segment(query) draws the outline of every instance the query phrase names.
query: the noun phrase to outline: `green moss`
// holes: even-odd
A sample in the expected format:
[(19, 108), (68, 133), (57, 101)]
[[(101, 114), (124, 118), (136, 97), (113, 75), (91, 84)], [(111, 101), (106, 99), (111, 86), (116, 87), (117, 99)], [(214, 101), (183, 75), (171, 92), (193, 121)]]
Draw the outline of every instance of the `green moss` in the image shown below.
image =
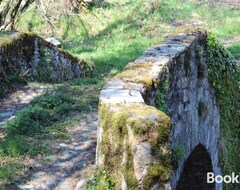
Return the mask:
[(158, 110), (154, 107), (149, 106), (144, 104), (132, 104), (130, 108), (130, 112), (132, 117), (127, 120), (127, 122), (131, 127), (135, 135), (136, 134), (141, 135), (157, 130), (159, 138), (163, 138), (161, 140), (165, 142), (166, 136), (169, 136), (170, 130), (170, 120), (168, 116), (164, 113)]
[(126, 70), (122, 72), (115, 76), (114, 78), (124, 78), (128, 80), (130, 80), (136, 83), (141, 83), (145, 85), (146, 89), (151, 89), (151, 88), (153, 84), (153, 80), (149, 77), (148, 77), (146, 73), (143, 72), (145, 71), (141, 71), (141, 73), (137, 71), (133, 70)]
[(21, 41), (24, 37), (28, 37), (32, 38), (36, 36), (34, 33), (28, 32), (16, 32), (16, 35), (13, 37), (10, 36), (15, 33), (13, 32), (6, 32), (2, 34), (0, 38), (0, 47), (7, 46), (15, 44), (18, 44), (19, 39)]
[[(110, 127), (116, 131), (116, 132), (120, 132), (122, 134), (126, 134), (126, 126), (129, 125), (133, 130), (134, 134), (144, 134), (153, 130), (157, 129), (158, 132), (162, 133), (161, 136), (163, 136), (170, 131), (170, 120), (168, 116), (162, 112), (161, 112), (155, 108), (144, 104), (136, 104), (134, 103), (130, 105), (120, 104), (119, 104), (114, 107), (114, 105), (109, 106), (105, 104), (100, 105), (99, 114), (100, 114), (101, 122), (100, 124), (103, 129), (103, 130), (107, 130), (108, 127)], [(151, 118), (155, 118), (155, 120), (153, 119)]]
[(170, 179), (171, 174), (171, 170), (167, 167), (165, 167), (160, 164), (153, 164), (148, 167), (148, 172), (143, 181), (144, 190), (145, 189), (150, 189), (153, 184), (154, 186), (154, 183), (161, 181), (162, 183), (163, 184), (169, 181)]
[(12, 44), (12, 39), (8, 36), (3, 36), (5, 37), (1, 37), (0, 40), (0, 47), (5, 46)]
[(149, 132), (153, 127), (155, 123), (152, 121), (145, 118), (137, 118), (133, 119), (130, 119), (130, 122), (129, 122), (134, 134), (138, 134), (143, 135)]
[(126, 156), (127, 162), (123, 169), (123, 175), (124, 173), (126, 183), (128, 188), (131, 189), (135, 189), (137, 190), (138, 188), (137, 186), (138, 182), (135, 176), (134, 171), (133, 160), (132, 151), (130, 143), (127, 143), (126, 148), (126, 154), (127, 154)]
[[(162, 168), (161, 170), (159, 166), (156, 171), (151, 171), (147, 178), (148, 183), (152, 183), (151, 180), (155, 180), (155, 176), (154, 172), (163, 175), (161, 178), (165, 179), (166, 173), (163, 169), (167, 167), (169, 171), (171, 167), (170, 151), (168, 151), (168, 147), (164, 149), (166, 142), (169, 142), (169, 137), (171, 128), (170, 119), (166, 114), (160, 111), (153, 107), (143, 104), (134, 103), (130, 104), (125, 104), (109, 105), (102, 102), (99, 107), (100, 121), (100, 125), (103, 130), (103, 134), (101, 146), (101, 150), (105, 156), (105, 160), (104, 167), (110, 171), (111, 171), (111, 176), (115, 179), (119, 179), (119, 174), (115, 171), (122, 171), (125, 177), (126, 183), (129, 188), (137, 188), (137, 181), (134, 172), (132, 153), (131, 145), (129, 141), (124, 144), (124, 139), (128, 139), (127, 126), (130, 126), (134, 134), (139, 136), (149, 134), (147, 135), (151, 135), (151, 142), (153, 154), (156, 154), (153, 152), (159, 152), (158, 156), (157, 156)], [(126, 150), (126, 158), (127, 162), (124, 167), (121, 165), (123, 153)], [(120, 187), (119, 181), (115, 186)], [(163, 156), (159, 156), (160, 154)]]
[[(240, 114), (240, 90), (239, 86), (240, 82), (240, 68), (239, 63), (234, 62), (230, 53), (221, 45), (220, 45), (212, 34), (208, 34), (207, 39), (207, 59), (209, 80), (214, 88), (220, 110), (221, 135), (224, 140), (226, 148), (222, 150), (221, 162), (223, 170), (223, 174), (228, 174), (234, 171), (238, 173), (240, 170), (239, 159), (240, 161), (240, 153), (239, 155), (240, 148), (235, 144), (239, 144), (240, 134), (239, 122)], [(234, 184), (225, 184), (224, 189), (229, 190), (236, 189), (238, 185)]]
[(167, 115), (163, 114), (165, 115), (162, 114), (161, 118), (158, 120), (158, 124), (156, 128), (159, 135), (157, 141), (162, 143), (169, 142), (169, 138), (171, 130), (171, 123), (170, 119)]
[[(101, 123), (100, 124), (104, 131), (108, 129), (110, 127), (118, 132), (122, 133), (122, 134), (126, 133), (126, 121), (129, 116), (130, 118), (130, 113), (126, 110), (125, 109), (121, 109), (121, 107), (118, 108), (113, 106), (111, 108), (109, 105), (101, 103), (99, 107), (99, 113), (101, 120), (100, 119)], [(116, 110), (114, 112), (114, 109), (118, 109)]]
[[(102, 103), (100, 104), (99, 104), (100, 126), (102, 127), (103, 131), (102, 141), (100, 149), (104, 154), (105, 156), (104, 165), (104, 169), (111, 171), (111, 177), (114, 179), (118, 179), (119, 175), (116, 171), (120, 171), (122, 167), (121, 164), (122, 160), (122, 156), (124, 149), (123, 144), (123, 140), (126, 133), (127, 132), (126, 125), (127, 118), (131, 116), (130, 115), (126, 110), (121, 108), (119, 105), (115, 106)], [(116, 186), (120, 186), (119, 181), (120, 180), (116, 180)]]
[(112, 115), (112, 119), (111, 121), (113, 125), (113, 129), (117, 131), (115, 132), (119, 132), (121, 134), (126, 134), (127, 130), (126, 132), (126, 125), (127, 125), (126, 121), (129, 116), (130, 116), (128, 112), (124, 111), (120, 112), (114, 112)]
[(149, 116), (153, 114), (155, 114), (159, 116), (161, 115), (159, 114), (163, 112), (158, 112), (160, 111), (155, 108), (156, 107), (149, 106), (145, 104), (132, 104), (131, 107), (131, 113), (135, 115), (145, 116), (143, 117)]
[(134, 77), (136, 73), (132, 70), (126, 70), (116, 75), (115, 78), (130, 78)]
[(166, 112), (167, 107), (166, 104), (166, 96), (168, 91), (169, 85), (169, 69), (166, 67), (165, 67), (163, 72), (162, 75), (160, 82), (158, 84), (159, 92), (156, 96), (156, 108), (161, 111)]
[(128, 63), (126, 67), (125, 68), (125, 69), (129, 69), (133, 70), (137, 71), (135, 70), (140, 70), (145, 71), (143, 70), (151, 71), (153, 67), (153, 63), (149, 62), (139, 63), (129, 62), (131, 63)]
[(178, 163), (183, 159), (185, 154), (185, 150), (183, 146), (179, 144), (175, 144), (177, 145), (173, 145), (171, 148), (171, 160), (174, 167), (176, 168), (178, 167)]

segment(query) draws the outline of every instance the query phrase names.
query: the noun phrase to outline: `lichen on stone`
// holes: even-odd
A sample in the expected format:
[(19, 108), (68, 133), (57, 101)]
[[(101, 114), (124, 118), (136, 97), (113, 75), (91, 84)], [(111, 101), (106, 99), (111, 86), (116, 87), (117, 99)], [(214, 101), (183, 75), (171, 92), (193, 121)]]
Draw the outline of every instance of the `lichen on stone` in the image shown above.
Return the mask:
[[(159, 150), (161, 150), (159, 143), (164, 143), (169, 140), (170, 130), (171, 126), (169, 117), (155, 108), (145, 104), (137, 103), (133, 103), (127, 104), (123, 103), (113, 104), (109, 104), (101, 102), (99, 106), (100, 126), (103, 130), (102, 136), (103, 134), (100, 150), (105, 156), (104, 164), (106, 169), (111, 169), (111, 176), (116, 179), (120, 176), (116, 172), (121, 170), (124, 175), (127, 185), (129, 188), (133, 186), (138, 187), (137, 180), (134, 173), (133, 160), (133, 156), (132, 141), (129, 137), (128, 126), (133, 132), (133, 133), (140, 142), (142, 138), (143, 139), (149, 139), (149, 140), (153, 146), (158, 147), (159, 145)], [(127, 162), (122, 166), (121, 164), (123, 157), (124, 151), (127, 158)], [(123, 143), (125, 137), (127, 140), (127, 144)], [(168, 161), (160, 162), (164, 164), (169, 162)], [(162, 165), (163, 169), (166, 166)], [(156, 148), (152, 148), (153, 151)], [(117, 181), (117, 187), (119, 185)]]
[[(99, 107), (100, 131), (101, 134), (99, 139), (98, 146), (99, 156), (103, 161), (101, 166), (110, 170), (110, 174), (118, 181), (115, 189), (121, 189), (122, 185), (128, 189), (149, 189), (153, 188), (162, 189), (169, 185), (171, 176), (175, 175), (174, 161), (170, 143), (170, 136), (172, 130), (177, 130), (176, 135), (179, 141), (178, 131), (182, 132), (185, 139), (188, 134), (184, 128), (178, 127), (172, 128), (171, 119), (166, 113), (179, 115), (178, 118), (182, 117), (181, 121), (183, 121), (185, 116), (179, 112), (190, 104), (188, 91), (190, 87), (189, 78), (198, 73), (196, 71), (200, 66), (195, 67), (195, 63), (205, 62), (205, 60), (197, 57), (204, 53), (204, 39), (207, 37), (205, 32), (200, 31), (188, 34), (180, 34), (172, 37), (163, 45), (148, 50), (137, 60), (128, 64), (124, 71), (114, 77), (114, 82), (120, 79), (121, 83), (113, 82), (105, 87), (101, 94)], [(201, 70), (196, 80), (203, 80), (206, 76), (206, 67), (201, 67)], [(200, 44), (199, 49), (195, 50), (196, 44)], [(185, 105), (181, 107), (178, 107), (179, 102)], [(197, 114), (197, 106), (195, 105), (194, 110)], [(140, 86), (142, 83), (141, 88), (136, 88), (136, 85)], [(175, 116), (171, 115), (174, 122)], [(143, 99), (139, 102), (139, 97)], [(176, 98), (170, 100), (170, 97)], [(157, 97), (160, 93), (161, 97)]]
[(148, 172), (146, 176), (143, 181), (144, 190), (145, 189), (151, 189), (151, 187), (160, 181), (162, 186), (159, 188), (162, 189), (164, 184), (170, 180), (171, 173), (171, 169), (168, 168), (170, 167), (164, 167), (163, 165), (159, 164), (151, 164), (148, 168)]
[(124, 79), (126, 81), (135, 83), (140, 84), (138, 83), (145, 84), (143, 85), (147, 88), (145, 89), (151, 89), (152, 85), (153, 85), (153, 81), (151, 77), (149, 76), (148, 75), (149, 71), (148, 73), (147, 70), (143, 71), (140, 71), (136, 69), (137, 70), (132, 69), (134, 70), (126, 70), (116, 75), (114, 78)]
[[(0, 71), (1, 76), (0, 78), (0, 82), (3, 83), (4, 89), (7, 89), (11, 87), (11, 84), (17, 83), (23, 79), (32, 80), (43, 82), (53, 82), (55, 83), (80, 77), (93, 77), (94, 64), (90, 61), (75, 56), (66, 51), (60, 49), (33, 33), (29, 32), (5, 32), (0, 34), (0, 52), (1, 50)], [(1, 95), (6, 90), (2, 89)]]

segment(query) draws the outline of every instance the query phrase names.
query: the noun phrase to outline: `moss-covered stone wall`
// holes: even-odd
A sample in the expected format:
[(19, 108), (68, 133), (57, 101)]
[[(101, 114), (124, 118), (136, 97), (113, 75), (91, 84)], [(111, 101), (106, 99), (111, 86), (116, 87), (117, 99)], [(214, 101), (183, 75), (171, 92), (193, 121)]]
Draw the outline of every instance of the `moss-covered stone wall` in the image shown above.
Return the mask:
[(25, 78), (32, 80), (54, 82), (59, 82), (76, 78), (81, 77), (90, 77), (93, 73), (94, 66), (91, 62), (80, 59), (65, 51), (57, 47), (46, 41), (40, 37), (32, 33), (8, 32), (0, 37), (0, 83), (1, 85), (0, 90), (3, 94), (9, 84), (16, 82), (20, 82)]
[[(184, 163), (196, 146), (200, 144), (206, 148), (211, 158), (214, 174), (221, 174), (218, 145), (220, 133), (220, 116), (214, 90), (208, 80), (208, 73), (206, 59), (206, 39), (207, 35), (205, 31), (188, 31), (187, 33), (183, 33), (171, 36), (161, 45), (149, 49), (145, 52), (136, 60), (128, 64), (123, 72), (117, 75), (107, 83), (101, 92), (99, 107), (99, 119), (98, 138), (96, 162), (98, 167), (102, 170), (107, 170), (116, 183), (115, 189), (142, 189), (146, 190), (153, 189), (175, 189), (178, 181), (183, 170)], [(215, 189), (222, 189), (222, 184), (218, 184)]]

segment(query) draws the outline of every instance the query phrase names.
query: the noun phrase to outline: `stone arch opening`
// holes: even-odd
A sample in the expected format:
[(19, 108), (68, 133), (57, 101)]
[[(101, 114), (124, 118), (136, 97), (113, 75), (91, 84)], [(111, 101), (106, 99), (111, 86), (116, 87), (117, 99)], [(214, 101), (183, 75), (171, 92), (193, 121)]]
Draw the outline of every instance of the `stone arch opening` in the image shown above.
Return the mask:
[(206, 148), (201, 144), (198, 144), (194, 149), (189, 156), (184, 165), (184, 168), (179, 180), (177, 186), (176, 190), (214, 190), (215, 188), (215, 183), (208, 184), (207, 181), (207, 172), (212, 172), (213, 168), (211, 158)]

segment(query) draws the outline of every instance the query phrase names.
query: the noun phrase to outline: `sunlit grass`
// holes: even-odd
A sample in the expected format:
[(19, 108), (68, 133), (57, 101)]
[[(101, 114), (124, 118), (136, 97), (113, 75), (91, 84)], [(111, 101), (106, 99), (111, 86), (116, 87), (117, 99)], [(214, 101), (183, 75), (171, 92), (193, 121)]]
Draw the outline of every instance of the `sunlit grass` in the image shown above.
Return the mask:
[(236, 42), (234, 43), (229, 47), (228, 48), (228, 49), (235, 58), (240, 58), (240, 42)]
[[(149, 47), (160, 43), (163, 38), (168, 35), (177, 28), (171, 24), (173, 21), (180, 20), (188, 22), (198, 19), (205, 22), (203, 27), (212, 32), (220, 38), (224, 39), (232, 37), (240, 34), (240, 12), (236, 10), (232, 10), (226, 6), (216, 4), (206, 3), (199, 4), (198, 2), (173, 0), (165, 1), (149, 0), (139, 1), (126, 0), (120, 2), (116, 0), (106, 0), (108, 6), (100, 8), (93, 8), (90, 12), (78, 14), (73, 14), (65, 18), (60, 18), (54, 29), (54, 36), (62, 41), (65, 48), (76, 55), (88, 58), (95, 62), (96, 66), (95, 77), (102, 78), (113, 70), (118, 72), (122, 70), (127, 63), (135, 59), (145, 50)], [(47, 23), (36, 9), (32, 9), (23, 15), (18, 24), (19, 28), (25, 30), (30, 30), (44, 36), (48, 36), (51, 32)], [(49, 14), (52, 12), (49, 9)]]

